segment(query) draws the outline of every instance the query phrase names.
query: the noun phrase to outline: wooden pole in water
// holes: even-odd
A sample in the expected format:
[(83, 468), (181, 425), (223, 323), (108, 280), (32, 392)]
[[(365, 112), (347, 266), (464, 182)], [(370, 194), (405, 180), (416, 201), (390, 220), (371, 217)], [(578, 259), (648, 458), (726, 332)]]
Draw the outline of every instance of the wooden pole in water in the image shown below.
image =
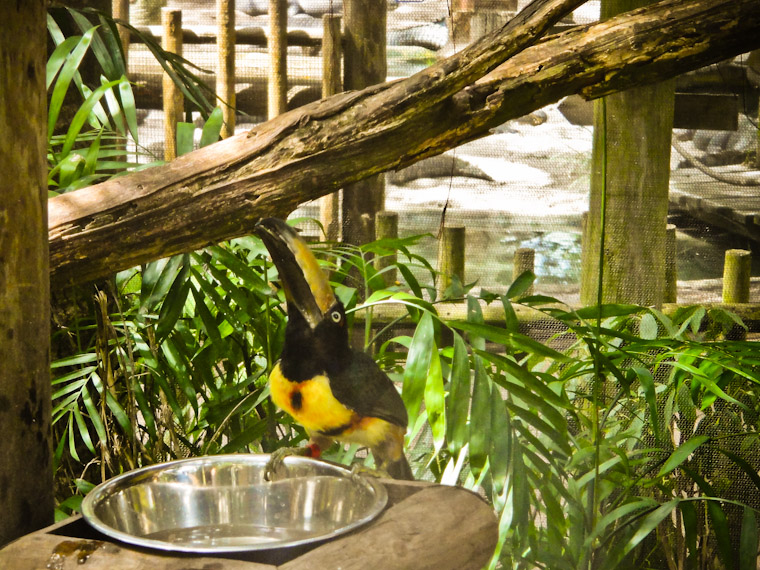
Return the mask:
[[(177, 142), (176, 138), (177, 124), (183, 117), (184, 97), (169, 75), (164, 72), (163, 77), (164, 139), (165, 137), (164, 156), (165, 161), (170, 161), (177, 157)], [(163, 7), (162, 12), (163, 38), (163, 48), (167, 51), (182, 56), (182, 10), (175, 10)]]
[(751, 263), (752, 263), (751, 252), (746, 250), (736, 249), (730, 249), (725, 252), (722, 297), (724, 303), (749, 303), (750, 291)]
[[(527, 271), (535, 273), (535, 250), (531, 248), (517, 248), (514, 253), (513, 260), (513, 281)], [(532, 285), (525, 292), (526, 295), (532, 295), (535, 287)]]
[[(344, 89), (349, 90), (358, 90), (385, 81), (387, 72), (386, 42), (387, 0), (344, 0), (344, 28), (345, 41), (344, 64)], [(384, 176), (380, 174), (345, 187), (343, 191), (343, 241), (354, 244), (362, 244), (373, 240), (375, 233), (374, 225), (376, 212), (384, 210), (385, 194)]]
[[(398, 229), (399, 215), (395, 212), (385, 211), (377, 212), (376, 219), (376, 229), (377, 239), (394, 239), (398, 238)], [(397, 268), (385, 269), (396, 264), (397, 258), (397, 254), (393, 254), (384, 256), (377, 256), (374, 261), (375, 269), (379, 271), (385, 270), (383, 277), (387, 287), (395, 284), (397, 280)]]
[(664, 303), (677, 303), (677, 253), (676, 226), (673, 224), (667, 224), (666, 228), (665, 261), (665, 290), (663, 298)]
[[(666, 231), (670, 164), (670, 152), (674, 106), (674, 81), (670, 81), (625, 91), (595, 102), (590, 208), (585, 237), (581, 283), (581, 302), (585, 305), (597, 303), (599, 275), (603, 274), (601, 301), (605, 303), (624, 302), (658, 306), (662, 305), (665, 288)], [(652, 3), (647, 0), (602, 0), (602, 19)], [(599, 267), (601, 241), (604, 241), (603, 269)]]
[(270, 60), (270, 69), (268, 87), (268, 118), (271, 119), (287, 111), (287, 4), (287, 0), (269, 0), (269, 14), (270, 26), (268, 40), (268, 49)]
[(438, 255), (438, 267), (440, 274), (438, 280), (438, 286), (437, 288), (439, 300), (454, 281), (454, 277), (458, 278), (460, 283), (464, 285), (465, 271), (465, 227), (457, 226), (455, 227), (444, 227), (439, 240)]
[(235, 124), (235, 110), (236, 106), (235, 93), (235, 0), (217, 0), (217, 55), (216, 94), (221, 106), (223, 117), (223, 124), (220, 134), (221, 138), (226, 138), (234, 134)]
[[(341, 15), (325, 14), (323, 18), (323, 31), (322, 54), (323, 69), (322, 84), (322, 97), (326, 98), (342, 91), (342, 81), (341, 72), (342, 52)], [(336, 242), (340, 237), (340, 192), (337, 191), (320, 199), (320, 220), (325, 231), (327, 240)]]

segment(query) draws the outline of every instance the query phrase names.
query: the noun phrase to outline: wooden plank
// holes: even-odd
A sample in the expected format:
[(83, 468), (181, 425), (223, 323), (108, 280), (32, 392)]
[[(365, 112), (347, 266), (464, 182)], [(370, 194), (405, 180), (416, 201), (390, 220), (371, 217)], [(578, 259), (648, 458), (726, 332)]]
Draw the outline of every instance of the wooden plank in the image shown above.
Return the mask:
[[(287, 33), (287, 45), (310, 47), (320, 47), (322, 40), (322, 28), (302, 28), (290, 27)], [(216, 26), (192, 25), (182, 28), (183, 44), (212, 44), (217, 42), (217, 31)], [(255, 26), (236, 27), (235, 34), (237, 45), (250, 45), (263, 47), (267, 46), (267, 38), (268, 34), (266, 28)], [(137, 26), (138, 31), (160, 44), (163, 33), (161, 26)]]
[(492, 555), (498, 536), (498, 522), (492, 510), (479, 496), (462, 489), (445, 486), (433, 486), (419, 492), (384, 512), (374, 524), (348, 537), (333, 541), (281, 566), (281, 570), (325, 570), (339, 568), (343, 570), (365, 570), (372, 569), (395, 570), (478, 570), (486, 564)]
[(182, 557), (166, 553), (129, 548), (122, 545), (100, 540), (80, 539), (45, 533), (35, 533), (22, 538), (0, 551), (0, 567), (15, 570), (72, 570), (85, 568), (89, 570), (186, 570), (195, 569), (218, 570), (275, 570), (275, 566), (245, 561), (215, 558), (210, 556)]

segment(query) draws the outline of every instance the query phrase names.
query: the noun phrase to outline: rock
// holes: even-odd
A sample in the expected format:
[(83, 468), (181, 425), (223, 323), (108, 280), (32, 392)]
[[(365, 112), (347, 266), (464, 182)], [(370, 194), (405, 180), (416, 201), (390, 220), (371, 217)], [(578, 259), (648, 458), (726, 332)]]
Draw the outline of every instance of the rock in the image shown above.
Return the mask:
[(294, 3), (298, 5), (301, 12), (305, 13), (313, 17), (321, 18), (325, 14), (342, 14), (342, 0), (295, 0)]
[(434, 23), (420, 25), (398, 30), (393, 30), (389, 31), (387, 37), (388, 45), (403, 46), (419, 46), (433, 51), (437, 51), (443, 48), (449, 42), (449, 33), (445, 20)]
[(492, 177), (476, 166), (465, 160), (445, 154), (422, 160), (403, 169), (386, 173), (386, 179), (393, 184), (400, 185), (421, 178), (437, 178), (455, 176), (460, 176), (492, 181)]

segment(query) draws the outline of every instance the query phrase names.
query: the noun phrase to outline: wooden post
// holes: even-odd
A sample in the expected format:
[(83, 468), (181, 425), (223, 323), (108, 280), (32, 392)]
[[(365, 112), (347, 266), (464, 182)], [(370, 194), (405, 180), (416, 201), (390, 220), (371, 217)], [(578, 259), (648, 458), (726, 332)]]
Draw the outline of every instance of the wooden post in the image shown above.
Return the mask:
[(270, 60), (270, 70), (268, 84), (268, 118), (271, 119), (283, 113), (287, 110), (287, 15), (287, 0), (269, 0), (269, 14), (270, 26), (268, 40), (268, 49)]
[(469, 44), (471, 39), (471, 22), (474, 12), (474, 0), (454, 0), (451, 8), (450, 19), (450, 38), (456, 48), (461, 48)]
[[(385, 211), (377, 212), (376, 219), (376, 227), (377, 239), (394, 239), (398, 238), (398, 229), (399, 215), (395, 212)], [(376, 257), (374, 261), (375, 268), (379, 271), (394, 265), (398, 259), (395, 253), (391, 255)], [(386, 269), (383, 276), (387, 287), (395, 284), (397, 280), (397, 270), (395, 266), (391, 269)]]
[(750, 251), (738, 249), (732, 249), (725, 252), (724, 266), (722, 299), (724, 303), (745, 303), (749, 302), (751, 268), (752, 259)]
[[(597, 302), (599, 275), (603, 270), (602, 303), (626, 302), (658, 306), (662, 304), (665, 290), (664, 271), (671, 141), (674, 109), (674, 80), (633, 89), (606, 97), (605, 102), (595, 102), (590, 208), (581, 279), (581, 302), (586, 306)], [(648, 0), (604, 0), (602, 4), (602, 18), (648, 4)], [(603, 238), (604, 244), (604, 268), (599, 267), (599, 250)], [(605, 203), (605, 225), (601, 224), (603, 203)]]
[[(755, 168), (760, 169), (760, 102), (759, 100), (758, 105), (756, 118), (758, 119), (756, 136), (755, 155)], [(760, 72), (760, 50), (756, 50), (751, 52), (747, 60), (747, 68), (756, 74)]]
[[(129, 0), (113, 0), (112, 5), (112, 14), (114, 19), (118, 19), (128, 23), (129, 21)], [(128, 62), (128, 56), (130, 40), (130, 32), (125, 26), (118, 26), (118, 32), (124, 55), (125, 64)]]
[(21, 2), (4, 3), (0, 29), (0, 140), (0, 197), (0, 389), (0, 529), (0, 547), (27, 533), (51, 524), (53, 520), (53, 482), (51, 420), (49, 256), (47, 235), (46, 90), (45, 86), (46, 44), (46, 0), (26, 0)]
[(437, 290), (440, 299), (452, 283), (455, 275), (459, 280), (464, 285), (465, 271), (465, 227), (444, 227), (439, 240), (438, 257), (438, 268), (440, 273)]
[(677, 253), (676, 226), (673, 224), (667, 224), (666, 228), (665, 261), (665, 290), (663, 300), (666, 303), (677, 303)]
[[(167, 162), (177, 157), (176, 135), (177, 129), (177, 123), (183, 119), (184, 97), (169, 75), (164, 72), (163, 79), (164, 136), (165, 137), (164, 158)], [(163, 7), (162, 12), (163, 38), (163, 48), (167, 51), (182, 55), (182, 11)]]
[[(513, 259), (513, 281), (517, 279), (522, 274), (527, 271), (534, 272), (535, 266), (535, 250), (531, 248), (516, 248)], [(533, 285), (524, 293), (527, 295), (533, 294), (534, 286)]]
[(139, 26), (151, 25), (158, 24), (161, 20), (161, 9), (167, 5), (167, 0), (131, 0), (131, 5), (132, 25)]
[(235, 97), (235, 0), (217, 0), (217, 53), (216, 94), (221, 106), (224, 123), (220, 133), (222, 139), (234, 135), (236, 102)]
[[(387, 73), (386, 38), (387, 8), (387, 0), (344, 0), (345, 51), (344, 56), (344, 89), (349, 90), (357, 90), (385, 81)], [(343, 241), (354, 244), (362, 244), (373, 240), (375, 235), (374, 224), (376, 213), (384, 209), (385, 195), (384, 176), (380, 174), (345, 187), (343, 191)]]
[[(325, 14), (323, 18), (323, 31), (322, 54), (323, 69), (322, 84), (322, 97), (328, 97), (342, 91), (342, 83), (341, 70), (342, 54), (341, 15)], [(327, 241), (337, 241), (340, 237), (340, 192), (337, 191), (320, 199), (320, 220), (325, 231)]]
[[(129, 59), (130, 32), (128, 28), (122, 25), (116, 24), (119, 38), (124, 58), (124, 68), (127, 73), (130, 65), (128, 63)], [(113, 19), (129, 23), (129, 0), (112, 0), (111, 8)], [(126, 152), (127, 144), (127, 137), (125, 132), (125, 138), (122, 140), (117, 140), (115, 144), (117, 149), (124, 151), (123, 154), (113, 156), (112, 160), (127, 162), (127, 156)]]

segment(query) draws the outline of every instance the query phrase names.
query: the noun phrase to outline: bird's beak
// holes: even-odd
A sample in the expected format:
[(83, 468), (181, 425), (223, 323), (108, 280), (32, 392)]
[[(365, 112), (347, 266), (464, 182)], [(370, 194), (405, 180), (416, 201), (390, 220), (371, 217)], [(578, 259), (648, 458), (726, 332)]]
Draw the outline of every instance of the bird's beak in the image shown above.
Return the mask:
[(281, 283), (285, 291), (286, 299), (297, 308), (313, 330), (334, 304), (336, 300), (327, 278), (307, 244), (294, 229), (278, 218), (267, 218), (260, 221), (253, 230), (261, 238), (278, 270)]

